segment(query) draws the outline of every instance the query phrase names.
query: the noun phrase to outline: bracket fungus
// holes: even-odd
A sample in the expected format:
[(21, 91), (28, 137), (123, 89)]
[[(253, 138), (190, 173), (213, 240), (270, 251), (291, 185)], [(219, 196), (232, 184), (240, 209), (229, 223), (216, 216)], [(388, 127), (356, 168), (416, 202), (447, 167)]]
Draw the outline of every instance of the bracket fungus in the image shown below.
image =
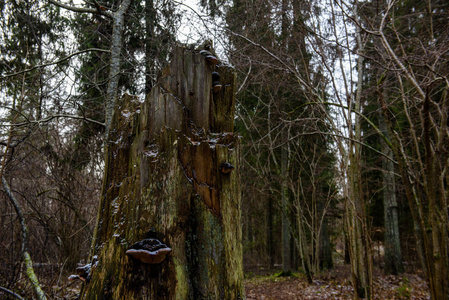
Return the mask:
[(210, 65), (216, 65), (218, 63), (218, 59), (214, 56), (213, 56), (211, 52), (207, 50), (201, 50), (199, 53), (205, 57), (207, 61)]
[(211, 65), (216, 65), (218, 63), (218, 59), (214, 56), (211, 55), (206, 57), (207, 62)]
[(202, 50), (198, 52), (205, 57), (212, 55), (212, 53), (210, 51), (206, 50)]
[(98, 263), (98, 258), (95, 254), (92, 259), (92, 262), (82, 266), (76, 268), (78, 275), (70, 275), (68, 278), (69, 281), (74, 281), (79, 279), (86, 282), (89, 282), (90, 278), (91, 272), (92, 267), (96, 267)]
[(213, 92), (216, 93), (221, 90), (222, 86), (219, 81), (214, 81), (213, 84)]
[(212, 79), (213, 83), (212, 84), (214, 93), (215, 93), (221, 90), (222, 86), (220, 82), (219, 83), (220, 75), (218, 72), (214, 71), (213, 73), (212, 71)]
[(92, 266), (90, 262), (89, 264), (79, 267), (76, 268), (76, 270), (80, 279), (84, 281), (86, 281), (88, 278), (90, 273), (91, 267)]
[(212, 73), (212, 80), (215, 81), (219, 81), (221, 76), (220, 75), (218, 72), (214, 71)]
[(78, 275), (73, 274), (69, 276), (68, 279), (70, 281), (75, 281), (81, 279), (79, 275)]
[(157, 239), (149, 238), (150, 239), (145, 239), (141, 241), (130, 246), (126, 253), (132, 257), (139, 260), (143, 263), (150, 264), (158, 264), (162, 262), (165, 258), (168, 253), (171, 252), (171, 248), (166, 245), (162, 243)]
[(227, 162), (222, 162), (220, 166), (220, 170), (223, 174), (227, 174), (231, 172), (233, 169), (234, 171), (234, 166), (231, 164)]
[(73, 274), (68, 277), (68, 280), (71, 281), (81, 280), (85, 282), (87, 281), (88, 283), (91, 268), (91, 264), (89, 262), (89, 264), (79, 267), (76, 268), (78, 275)]

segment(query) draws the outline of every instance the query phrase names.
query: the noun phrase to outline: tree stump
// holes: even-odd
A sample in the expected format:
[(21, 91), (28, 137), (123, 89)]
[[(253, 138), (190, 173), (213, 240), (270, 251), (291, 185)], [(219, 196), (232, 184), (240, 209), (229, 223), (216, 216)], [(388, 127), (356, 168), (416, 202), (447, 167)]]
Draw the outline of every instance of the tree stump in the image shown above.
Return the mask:
[[(235, 74), (233, 68), (224, 64), (211, 65), (198, 50), (176, 47), (171, 64), (167, 67), (143, 104), (136, 97), (125, 95), (116, 105), (110, 130), (101, 200), (99, 208), (92, 253), (95, 257), (87, 280), (80, 298), (89, 299), (239, 299), (244, 297), (241, 236), (241, 201), (239, 181), (239, 139), (233, 132), (235, 104)], [(157, 239), (172, 250), (161, 263), (144, 263), (126, 254), (130, 246), (146, 239)], [(212, 71), (219, 72), (222, 88), (218, 91), (213, 90)], [(236, 169), (226, 168), (224, 163), (232, 164)]]

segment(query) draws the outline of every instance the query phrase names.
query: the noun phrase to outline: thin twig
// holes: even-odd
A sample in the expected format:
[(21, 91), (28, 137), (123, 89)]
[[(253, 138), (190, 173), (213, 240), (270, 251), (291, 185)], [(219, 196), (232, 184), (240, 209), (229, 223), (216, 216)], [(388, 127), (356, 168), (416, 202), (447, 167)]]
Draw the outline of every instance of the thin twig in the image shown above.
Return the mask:
[(24, 298), (23, 298), (19, 295), (12, 291), (6, 288), (0, 286), (0, 290), (5, 292), (15, 297), (20, 300), (24, 300)]
[(25, 264), (26, 271), (26, 275), (33, 287), (35, 291), (36, 296), (38, 300), (46, 300), (45, 294), (42, 290), (36, 275), (34, 271), (33, 264), (31, 257), (27, 250), (28, 234), (28, 229), (25, 223), (25, 219), (22, 213), (22, 211), (19, 203), (13, 194), (4, 176), (3, 175), (1, 179), (5, 191), (16, 212), (19, 219), (20, 224), (22, 233), (22, 239), (21, 250)]
[(91, 8), (83, 8), (69, 5), (58, 2), (60, 1), (51, 0), (47, 0), (51, 3), (57, 6), (74, 12), (85, 13), (99, 14), (102, 15), (112, 18), (114, 16), (111, 12), (103, 10), (98, 6), (95, 9)]
[(106, 126), (106, 124), (102, 122), (88, 118), (84, 116), (80, 116), (63, 114), (60, 114), (56, 115), (51, 115), (43, 119), (39, 120), (32, 120), (25, 122), (13, 124), (2, 124), (2, 126), (19, 127), (27, 126), (28, 125), (33, 124), (37, 124), (39, 125), (43, 123), (47, 123), (56, 118), (68, 118), (81, 120), (103, 126)]
[(39, 65), (34, 66), (31, 68), (20, 71), (15, 73), (3, 75), (4, 76), (0, 76), (0, 79), (3, 79), (23, 74), (29, 72), (30, 72), (36, 69), (43, 68), (49, 66), (58, 64), (63, 62), (73, 57), (74, 56), (88, 52), (98, 51), (99, 52), (104, 52), (109, 53), (110, 51), (111, 50), (107, 50), (98, 48), (90, 48), (88, 49), (87, 49), (75, 52), (57, 61)]

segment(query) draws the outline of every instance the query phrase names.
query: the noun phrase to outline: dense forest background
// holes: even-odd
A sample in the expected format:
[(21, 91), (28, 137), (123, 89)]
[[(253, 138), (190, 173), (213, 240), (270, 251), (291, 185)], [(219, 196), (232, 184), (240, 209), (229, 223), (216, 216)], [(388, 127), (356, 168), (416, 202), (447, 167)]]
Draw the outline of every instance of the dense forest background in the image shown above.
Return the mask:
[(449, 294), (448, 196), (449, 168), (449, 3), (443, 0), (409, 1), (206, 0), (185, 2), (163, 0), (81, 1), (33, 1), (1, 0), (0, 112), (0, 175), (2, 182), (0, 197), (0, 287), (28, 297), (55, 297), (62, 295), (67, 287), (67, 276), (88, 259), (96, 219), (104, 165), (104, 149), (108, 144), (108, 130), (114, 106), (123, 93), (138, 95), (143, 102), (164, 66), (170, 61), (170, 52), (177, 43), (199, 44), (208, 39), (212, 40), (218, 57), (234, 66), (237, 73), (236, 131), (241, 135), (241, 165), (243, 244), (245, 269), (253, 270), (260, 268), (279, 269), (286, 275), (301, 271), (311, 284), (315, 277), (341, 264), (349, 264), (355, 297), (370, 298), (373, 294), (373, 269), (380, 269), (386, 274), (421, 271), (427, 279), (432, 299), (446, 299)]

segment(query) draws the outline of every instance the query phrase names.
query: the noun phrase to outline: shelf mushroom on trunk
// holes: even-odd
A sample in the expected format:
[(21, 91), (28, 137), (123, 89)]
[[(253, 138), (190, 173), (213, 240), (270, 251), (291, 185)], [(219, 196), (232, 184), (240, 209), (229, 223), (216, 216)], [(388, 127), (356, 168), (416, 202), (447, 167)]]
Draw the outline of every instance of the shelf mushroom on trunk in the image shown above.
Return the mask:
[(162, 243), (157, 239), (149, 238), (151, 239), (145, 239), (141, 241), (130, 246), (126, 252), (127, 254), (143, 263), (150, 264), (158, 264), (162, 262), (165, 258), (167, 254), (171, 252), (171, 248)]
[(98, 257), (94, 256), (92, 260), (92, 262), (82, 266), (77, 267), (76, 270), (78, 274), (73, 274), (68, 277), (69, 282), (70, 281), (81, 280), (88, 283), (90, 281), (91, 269), (96, 267), (98, 262)]
[(227, 174), (231, 172), (233, 169), (234, 171), (234, 166), (231, 164), (227, 162), (222, 162), (220, 166), (220, 170), (223, 174)]
[(222, 86), (219, 80), (220, 80), (220, 74), (218, 72), (214, 71), (213, 73), (212, 71), (212, 78), (213, 92), (216, 93), (221, 90)]
[(204, 56), (209, 64), (213, 66), (217, 64), (218, 63), (218, 59), (213, 55), (212, 54), (210, 51), (206, 50), (201, 50), (199, 53)]

